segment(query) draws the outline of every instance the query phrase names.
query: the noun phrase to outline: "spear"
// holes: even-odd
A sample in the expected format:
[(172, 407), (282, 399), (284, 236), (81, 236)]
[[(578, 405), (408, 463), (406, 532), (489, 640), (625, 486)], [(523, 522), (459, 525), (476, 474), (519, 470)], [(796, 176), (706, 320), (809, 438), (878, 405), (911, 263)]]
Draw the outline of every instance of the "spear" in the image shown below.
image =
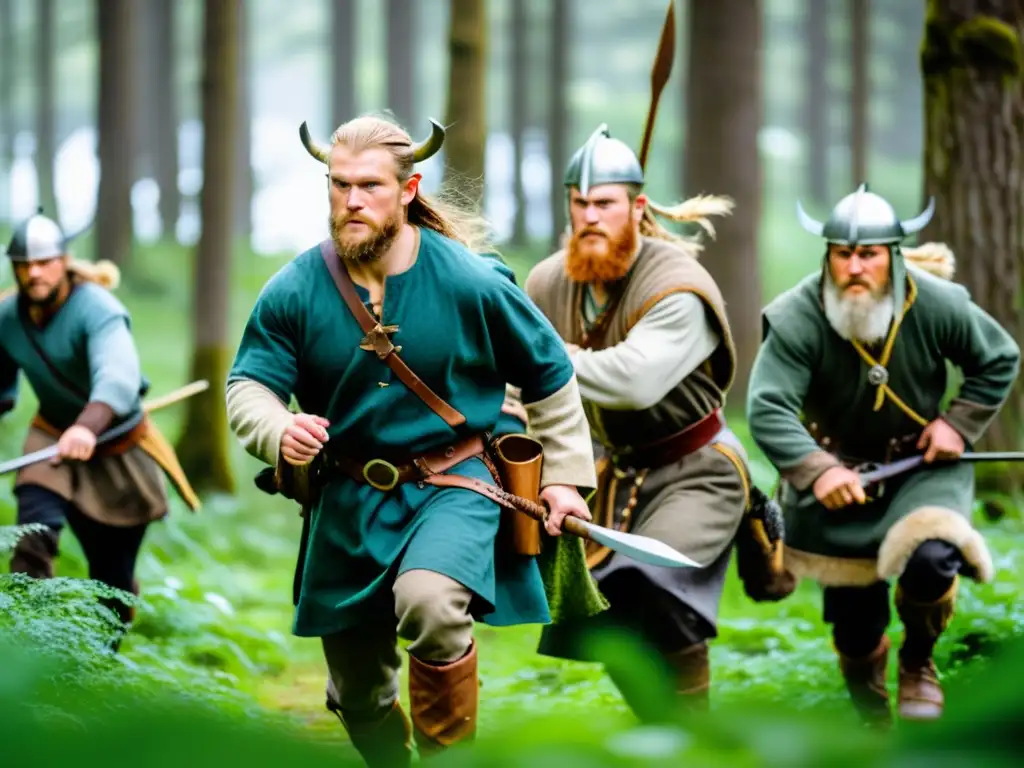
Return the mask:
[[(205, 380), (198, 380), (160, 397), (145, 403), (142, 411), (135, 417), (99, 435), (96, 442), (97, 446), (107, 443), (120, 437), (137, 427), (147, 413), (160, 409), (188, 398), (209, 388), (209, 383)], [(16, 458), (0, 464), (0, 475), (55, 457), (59, 447), (55, 444), (50, 446)]]
[(653, 133), (654, 124), (661, 95), (669, 79), (673, 65), (675, 50), (675, 33), (674, 0), (670, 0), (665, 20), (663, 24), (658, 50), (651, 70), (651, 102), (647, 116), (641, 145), (638, 157), (641, 169), (645, 168)]

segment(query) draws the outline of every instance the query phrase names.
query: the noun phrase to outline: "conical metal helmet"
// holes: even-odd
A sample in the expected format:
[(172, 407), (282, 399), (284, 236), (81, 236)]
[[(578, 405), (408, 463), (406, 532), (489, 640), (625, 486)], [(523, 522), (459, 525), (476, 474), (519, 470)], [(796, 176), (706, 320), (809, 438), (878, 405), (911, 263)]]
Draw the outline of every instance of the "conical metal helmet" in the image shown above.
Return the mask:
[(926, 227), (934, 213), (935, 200), (931, 197), (925, 211), (910, 219), (900, 220), (893, 206), (881, 196), (868, 190), (867, 184), (861, 184), (857, 190), (843, 198), (835, 205), (826, 221), (822, 223), (809, 216), (798, 200), (797, 213), (801, 224), (807, 231), (832, 243), (855, 246), (856, 245), (895, 244)]
[(644, 185), (644, 173), (637, 156), (631, 148), (619, 139), (611, 138), (607, 124), (602, 123), (573, 155), (564, 173), (564, 184), (567, 188), (576, 186), (582, 195), (587, 195), (590, 188), (607, 183), (619, 183)]
[(68, 237), (57, 222), (43, 215), (43, 209), (40, 205), (36, 213), (16, 226), (5, 253), (13, 262), (26, 262), (52, 259), (66, 253), (68, 245), (74, 236)]

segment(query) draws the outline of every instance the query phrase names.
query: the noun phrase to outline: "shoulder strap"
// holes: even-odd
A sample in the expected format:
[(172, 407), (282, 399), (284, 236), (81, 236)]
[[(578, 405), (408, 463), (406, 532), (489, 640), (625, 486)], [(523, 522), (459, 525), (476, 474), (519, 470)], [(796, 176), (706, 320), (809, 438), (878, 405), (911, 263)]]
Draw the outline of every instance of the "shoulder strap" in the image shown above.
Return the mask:
[(38, 342), (30, 320), (25, 317), (25, 311), (20, 305), (17, 312), (24, 332), (35, 352), (45, 365), (54, 379), (66, 389), (77, 397), (88, 401), (90, 395), (61, 373), (58, 367), (47, 356)]
[(454, 427), (465, 423), (466, 418), (432, 391), (422, 380), (417, 377), (399, 357), (394, 346), (380, 324), (362, 302), (346, 270), (342, 266), (330, 239), (321, 242), (320, 247), (321, 254), (338, 290), (349, 309), (372, 344), (379, 359), (386, 363), (405, 385), (450, 426)]

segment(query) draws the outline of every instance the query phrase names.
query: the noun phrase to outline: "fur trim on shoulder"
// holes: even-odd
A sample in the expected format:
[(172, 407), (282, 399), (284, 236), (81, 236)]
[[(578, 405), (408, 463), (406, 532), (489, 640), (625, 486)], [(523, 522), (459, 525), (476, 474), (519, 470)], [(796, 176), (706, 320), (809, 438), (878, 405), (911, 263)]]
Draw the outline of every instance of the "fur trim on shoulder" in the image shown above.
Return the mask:
[(927, 242), (915, 247), (902, 248), (903, 256), (908, 263), (945, 280), (951, 280), (955, 272), (955, 256), (951, 250), (946, 244), (938, 242)]
[(981, 583), (990, 581), (994, 573), (993, 560), (983, 537), (961, 513), (945, 508), (934, 506), (919, 507), (895, 523), (888, 531), (879, 549), (878, 560), (878, 577), (884, 579), (896, 578), (901, 575), (915, 550), (926, 541), (933, 539), (943, 540), (958, 548), (973, 572), (970, 577)]
[(88, 262), (75, 259), (71, 259), (68, 266), (68, 271), (83, 281), (94, 282), (111, 291), (115, 290), (119, 286), (121, 274), (119, 268), (112, 262), (108, 260), (102, 260), (95, 262)]
[(794, 549), (786, 545), (784, 550), (783, 565), (798, 580), (809, 579), (817, 582), (823, 586), (868, 586), (878, 580), (876, 561), (870, 558), (848, 558), (828, 556)]

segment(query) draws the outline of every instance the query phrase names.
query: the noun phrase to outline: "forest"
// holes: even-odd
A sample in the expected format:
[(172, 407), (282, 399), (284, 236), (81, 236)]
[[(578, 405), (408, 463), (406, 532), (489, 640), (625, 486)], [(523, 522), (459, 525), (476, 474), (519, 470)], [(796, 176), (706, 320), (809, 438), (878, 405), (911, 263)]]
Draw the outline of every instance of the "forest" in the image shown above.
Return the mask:
[[(324, 707), (326, 673), (320, 641), (292, 635), (292, 587), (302, 524), (295, 502), (259, 491), (253, 479), (265, 465), (245, 452), (229, 429), (223, 392), (242, 329), (264, 285), (277, 271), (329, 234), (323, 170), (298, 139), (303, 120), (318, 142), (358, 113), (388, 111), (417, 141), (428, 135), (432, 118), (448, 129), (443, 150), (419, 167), (424, 192), (450, 194), (487, 214), (499, 253), (522, 283), (531, 267), (555, 251), (567, 223), (563, 172), (571, 156), (602, 122), (629, 146), (639, 147), (652, 96), (652, 70), (670, 6), (674, 35), (650, 147), (646, 192), (662, 204), (701, 194), (730, 196), (736, 203), (700, 256), (728, 306), (739, 364), (726, 415), (750, 456), (754, 483), (770, 494), (780, 478), (748, 434), (744, 407), (765, 304), (820, 267), (823, 246), (798, 223), (797, 202), (818, 219), (865, 181), (908, 219), (935, 199), (935, 216), (916, 241), (944, 243), (956, 257), (956, 281), (1019, 342), (1024, 340), (1024, 10), (1016, 0), (324, 0), (0, 0), (0, 245), (38, 207), (72, 233), (75, 258), (114, 263), (152, 398), (204, 379), (207, 391), (152, 413), (203, 503), (195, 513), (173, 493), (171, 514), (147, 532), (135, 572), (141, 587), (130, 632), (112, 653), (117, 617), (96, 598), (133, 599), (90, 579), (80, 542), (65, 530), (51, 580), (7, 572), (19, 536), (12, 471), (0, 485), (0, 763), (7, 765), (265, 765), (362, 764), (337, 718)], [(433, 758), (440, 765), (829, 765), (1011, 765), (1020, 759), (1010, 725), (1024, 717), (1024, 604), (1024, 465), (1004, 462), (977, 466), (975, 522), (992, 552), (996, 575), (986, 584), (962, 581), (955, 616), (935, 649), (947, 700), (945, 718), (881, 734), (859, 727), (838, 671), (817, 585), (807, 580), (781, 602), (750, 601), (731, 563), (712, 652), (712, 709), (678, 726), (640, 726), (601, 666), (537, 655), (538, 626), (474, 627), (480, 651), (480, 716), (475, 746)], [(605, 653), (657, 701), (670, 701), (672, 690), (642, 646), (614, 636)], [(1024, 449), (1024, 377), (976, 450), (1013, 451)], [(0, 422), (0, 460), (19, 458), (39, 401), (23, 379), (17, 404)], [(0, 262), (0, 292), (16, 290), (11, 263)]]

